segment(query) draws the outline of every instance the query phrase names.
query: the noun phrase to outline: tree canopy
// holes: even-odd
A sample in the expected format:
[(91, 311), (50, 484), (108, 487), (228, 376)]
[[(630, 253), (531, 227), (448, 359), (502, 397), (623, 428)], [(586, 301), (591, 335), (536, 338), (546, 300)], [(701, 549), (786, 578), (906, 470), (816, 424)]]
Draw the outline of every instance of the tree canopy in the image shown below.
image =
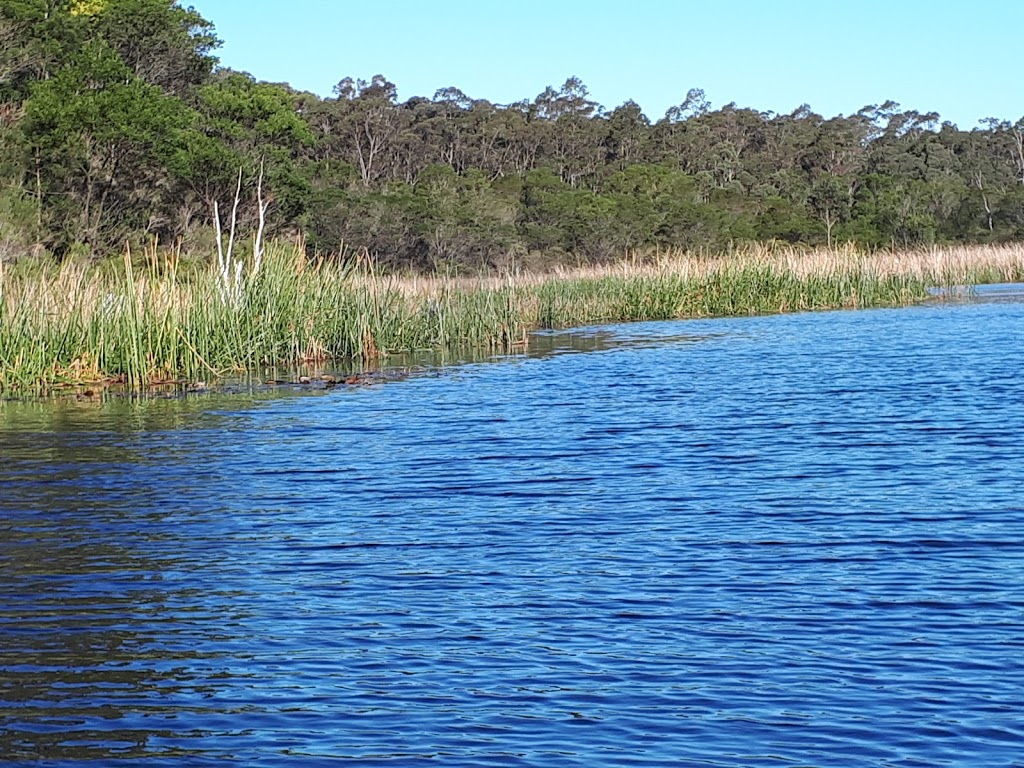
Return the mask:
[(1024, 237), (1024, 119), (991, 118), (969, 131), (887, 100), (847, 116), (823, 117), (805, 105), (786, 115), (712, 102), (696, 87), (659, 119), (650, 119), (632, 100), (609, 110), (595, 102), (580, 78), (544, 88), (533, 100), (501, 105), (469, 96), (454, 86), (403, 101), (387, 77), (342, 78), (327, 99), (218, 66), (215, 27), (195, 11), (170, 0), (0, 0), (0, 249), (27, 248), (37, 242), (59, 255), (77, 249), (101, 253), (142, 237), (209, 243), (212, 206), (229, 204), (243, 175), (242, 225), (254, 214), (249, 197), (259, 176), (270, 204), (268, 227), (279, 235), (302, 234), (315, 250), (366, 249), (393, 267), (495, 266), (513, 257), (544, 263), (610, 260), (628, 249), (651, 247), (718, 248), (741, 241), (774, 239), (814, 245), (853, 241), (872, 247), (1007, 240)]

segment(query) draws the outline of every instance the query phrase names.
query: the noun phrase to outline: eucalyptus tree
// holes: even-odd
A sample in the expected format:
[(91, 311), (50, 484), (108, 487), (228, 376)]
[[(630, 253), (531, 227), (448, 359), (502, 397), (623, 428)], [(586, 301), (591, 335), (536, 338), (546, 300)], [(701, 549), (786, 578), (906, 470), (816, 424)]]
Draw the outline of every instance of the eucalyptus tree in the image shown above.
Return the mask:
[(973, 130), (949, 132), (944, 139), (950, 150), (958, 159), (961, 178), (968, 190), (958, 215), (957, 229), (960, 237), (970, 238), (980, 236), (990, 238), (1003, 234), (1001, 224), (1010, 223), (1012, 232), (1013, 215), (1007, 216), (1006, 209), (1015, 207), (1015, 190), (1022, 186), (1016, 175), (1013, 144), (1008, 133), (1011, 127), (1006, 121), (989, 119)]
[[(216, 203), (226, 208), (235, 198), (240, 173), (246, 200), (263, 191), (271, 202), (271, 228), (297, 220), (306, 210), (310, 195), (310, 185), (299, 162), (312, 147), (314, 139), (310, 126), (299, 111), (307, 96), (282, 85), (259, 82), (248, 74), (223, 69), (197, 91), (197, 117), (175, 169), (182, 183), (182, 192), (178, 197), (176, 235), (186, 228), (192, 220), (209, 221)], [(239, 209), (243, 218), (252, 219), (259, 211), (254, 202)], [(266, 189), (256, 190), (261, 183)]]
[[(307, 233), (316, 248), (367, 247), (392, 266), (495, 265), (509, 254), (532, 253), (534, 259), (603, 260), (630, 247), (667, 245), (711, 248), (743, 239), (766, 238), (829, 244), (851, 239), (870, 245), (907, 245), (942, 240), (1002, 240), (1024, 236), (1024, 120), (990, 119), (971, 131), (940, 122), (937, 113), (905, 110), (893, 100), (871, 105), (852, 115), (826, 118), (804, 105), (786, 115), (729, 105), (713, 109), (704, 91), (693, 88), (654, 125), (631, 100), (606, 113), (576, 76), (544, 89), (536, 98), (502, 105), (475, 98), (453, 86), (399, 103), (397, 86), (379, 74), (367, 81), (345, 77), (327, 99), (216, 66), (216, 29), (197, 12), (174, 0), (0, 0), (0, 224), (11, 233), (13, 218), (32, 221), (59, 250), (81, 241), (102, 252), (143, 233), (172, 237), (204, 232), (215, 202), (229, 203), (242, 175), (244, 203), (256, 182), (271, 205), (271, 230)], [(257, 209), (243, 204), (242, 219)]]
[(4, 83), (7, 98), (22, 100), (24, 117), (17, 125), (30, 160), (26, 175), (46, 216), (54, 244), (80, 241), (100, 249), (160, 226), (181, 158), (197, 116), (191, 107), (196, 89), (210, 77), (216, 61), (212, 54), (218, 43), (211, 25), (195, 12), (167, 0), (6, 0), (0, 12), (11, 40), (24, 52), (16, 76)]
[(417, 120), (415, 131), (421, 138), (425, 146), (431, 148), (435, 154), (434, 162), (443, 163), (457, 173), (464, 173), (470, 166), (470, 153), (472, 126), (469, 118), (474, 105), (474, 101), (458, 88), (448, 87), (436, 91), (432, 101), (425, 104), (425, 119)]
[(196, 88), (209, 80), (217, 61), (213, 53), (220, 45), (212, 24), (191, 8), (185, 8), (167, 0), (99, 0), (93, 4), (97, 11), (89, 33), (107, 42), (117, 53), (133, 75), (143, 82), (159, 87), (164, 93), (190, 100)]
[(602, 129), (599, 124), (603, 121), (602, 109), (598, 103), (590, 99), (589, 90), (578, 77), (569, 77), (557, 92), (550, 85), (536, 97), (532, 106), (533, 124), (534, 131), (541, 131), (543, 159), (572, 187), (578, 187), (588, 180), (592, 182), (603, 161), (600, 144)]
[(22, 29), (23, 24), (11, 18), (0, 16), (0, 99), (7, 104), (18, 99), (24, 93), (18, 86), (32, 70), (38, 54), (29, 44)]
[(629, 100), (613, 110), (606, 118), (606, 134), (602, 141), (602, 145), (606, 154), (605, 161), (613, 170), (622, 171), (631, 166), (648, 163), (653, 161), (651, 123), (637, 103)]
[(328, 146), (358, 169), (363, 186), (368, 187), (384, 178), (395, 162), (396, 140), (407, 123), (407, 115), (396, 108), (397, 87), (382, 75), (376, 75), (369, 81), (345, 77), (334, 88), (334, 97), (326, 106), (332, 118), (326, 139)]
[(483, 171), (492, 181), (510, 176), (519, 177), (533, 166), (531, 152), (517, 141), (517, 137), (526, 129), (524, 113), (515, 107), (502, 107), (485, 100), (474, 100), (464, 117), (466, 122), (467, 164)]
[(661, 120), (656, 123), (651, 135), (659, 152), (659, 159), (678, 163), (682, 168), (687, 148), (687, 131), (692, 121), (707, 114), (712, 106), (702, 89), (691, 88), (682, 102), (669, 108)]
[(848, 218), (852, 207), (848, 187), (837, 176), (824, 174), (815, 181), (811, 189), (808, 202), (812, 210), (818, 217), (825, 228), (827, 247), (833, 247), (833, 234), (836, 226)]

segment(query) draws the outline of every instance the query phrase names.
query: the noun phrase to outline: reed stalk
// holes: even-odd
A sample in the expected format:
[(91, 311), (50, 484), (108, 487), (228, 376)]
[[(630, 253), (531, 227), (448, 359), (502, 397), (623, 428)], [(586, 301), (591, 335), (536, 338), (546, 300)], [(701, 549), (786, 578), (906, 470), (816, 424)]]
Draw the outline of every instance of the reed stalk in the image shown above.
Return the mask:
[(40, 264), (31, 269), (0, 264), (0, 392), (37, 393), (60, 387), (115, 383), (137, 390), (158, 383), (203, 381), (259, 367), (358, 359), (371, 366), (400, 351), (481, 349), (505, 352), (523, 348), (530, 331), (611, 322), (775, 313), (823, 309), (905, 305), (925, 299), (928, 287), (1024, 280), (1024, 245), (933, 248), (919, 251), (867, 253), (848, 247), (820, 251), (763, 245), (716, 256), (671, 252), (638, 255), (617, 264), (549, 272), (461, 277), (449, 275), (405, 276), (382, 274), (366, 258), (357, 264), (309, 258), (299, 248), (268, 243), (225, 275), (226, 255), (193, 271), (179, 268), (179, 254), (152, 246), (142, 255), (126, 251), (122, 265)]

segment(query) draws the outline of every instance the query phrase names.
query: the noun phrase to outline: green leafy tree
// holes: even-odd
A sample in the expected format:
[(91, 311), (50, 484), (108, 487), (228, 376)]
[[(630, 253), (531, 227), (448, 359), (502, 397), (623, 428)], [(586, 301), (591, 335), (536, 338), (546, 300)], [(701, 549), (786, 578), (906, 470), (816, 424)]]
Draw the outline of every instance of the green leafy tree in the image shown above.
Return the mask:
[(213, 53), (221, 43), (215, 35), (213, 25), (191, 8), (183, 8), (170, 0), (96, 0), (96, 12), (90, 14), (90, 34), (110, 44), (133, 75), (143, 82), (159, 87), (163, 92), (189, 100), (197, 87), (209, 80), (217, 61)]
[(607, 134), (602, 143), (606, 152), (606, 162), (612, 168), (621, 171), (635, 165), (648, 163), (654, 158), (651, 149), (651, 125), (638, 104), (630, 100), (613, 110), (607, 120)]
[(64, 244), (77, 240), (95, 246), (112, 246), (131, 234), (147, 230), (151, 211), (159, 204), (159, 190), (167, 184), (167, 168), (183, 149), (187, 129), (195, 117), (180, 101), (135, 78), (110, 46), (98, 41), (87, 45), (50, 79), (36, 84), (27, 103), (23, 131), (32, 154), (39, 159), (40, 194), (56, 237)]
[[(239, 172), (243, 173), (243, 187), (252, 192), (262, 172), (269, 196), (274, 200), (272, 210), (280, 227), (285, 221), (298, 219), (306, 209), (310, 192), (310, 180), (300, 161), (314, 141), (313, 133), (305, 119), (298, 113), (297, 104), (301, 96), (285, 86), (258, 82), (248, 74), (223, 70), (198, 91), (199, 120), (184, 155), (184, 162), (179, 171), (199, 209), (210, 212), (215, 202), (225, 205), (234, 198)], [(256, 206), (247, 206), (242, 215), (250, 217), (255, 214)]]
[(873, 232), (877, 240), (870, 245), (898, 247), (909, 247), (933, 243), (937, 233), (937, 225), (928, 205), (928, 184), (918, 180), (901, 180), (881, 175), (868, 175), (858, 194), (854, 211), (855, 218), (860, 219), (859, 228), (861, 232)]
[(381, 75), (376, 75), (369, 81), (344, 78), (334, 88), (335, 98), (324, 103), (317, 113), (313, 121), (321, 142), (331, 156), (345, 161), (358, 168), (363, 186), (368, 187), (388, 179), (395, 166), (398, 137), (408, 125), (409, 114), (397, 109), (397, 91), (395, 85)]
[(474, 169), (461, 176), (445, 165), (435, 165), (423, 171), (415, 187), (423, 214), (421, 233), (426, 246), (426, 252), (432, 268), (467, 267), (472, 268), (505, 266), (522, 249), (515, 226), (519, 210), (517, 200), (492, 186), (482, 172)]
[(809, 198), (809, 205), (824, 226), (826, 234), (826, 244), (831, 248), (833, 244), (833, 232), (837, 226), (848, 218), (850, 205), (848, 187), (837, 177), (829, 175), (824, 175), (813, 185)]

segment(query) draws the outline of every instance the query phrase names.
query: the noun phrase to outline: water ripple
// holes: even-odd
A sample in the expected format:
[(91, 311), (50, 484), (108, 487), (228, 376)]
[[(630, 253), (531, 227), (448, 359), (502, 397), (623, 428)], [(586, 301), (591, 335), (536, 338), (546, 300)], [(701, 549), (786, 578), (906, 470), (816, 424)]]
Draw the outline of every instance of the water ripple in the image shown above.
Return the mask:
[(624, 326), (577, 333), (586, 353), (503, 359), (371, 389), (274, 398), (201, 398), (173, 403), (108, 403), (104, 407), (3, 405), (0, 418), (0, 761), (41, 766), (92, 764), (301, 766), (343, 761), (356, 765), (577, 766), (1021, 766), (1024, 740), (1024, 597), (1021, 493), (1024, 489), (1024, 304), (1000, 301), (894, 310)]

